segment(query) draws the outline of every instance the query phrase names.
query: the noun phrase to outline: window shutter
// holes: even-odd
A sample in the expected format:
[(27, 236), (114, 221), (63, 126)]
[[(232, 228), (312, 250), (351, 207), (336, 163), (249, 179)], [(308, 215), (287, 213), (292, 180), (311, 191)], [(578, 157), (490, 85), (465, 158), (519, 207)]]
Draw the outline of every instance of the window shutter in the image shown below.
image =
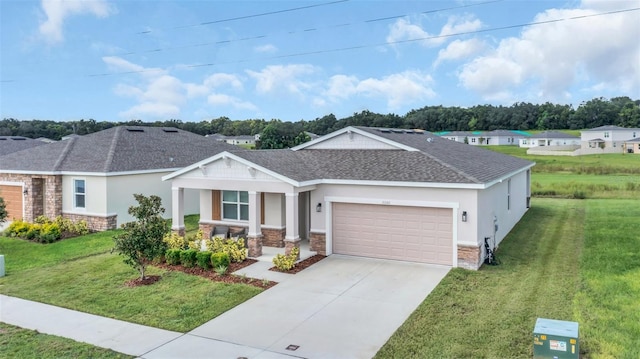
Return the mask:
[(221, 218), (221, 191), (219, 190), (212, 190), (212, 220), (220, 220)]

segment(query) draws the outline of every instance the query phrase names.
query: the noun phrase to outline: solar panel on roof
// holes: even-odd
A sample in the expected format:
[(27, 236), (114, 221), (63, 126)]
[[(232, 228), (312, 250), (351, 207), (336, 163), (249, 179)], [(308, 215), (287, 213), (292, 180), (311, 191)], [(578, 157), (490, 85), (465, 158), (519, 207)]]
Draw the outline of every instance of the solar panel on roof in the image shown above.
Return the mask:
[(12, 140), (26, 140), (26, 138), (22, 137), (12, 137)]
[(140, 128), (127, 128), (127, 131), (132, 132), (144, 132), (144, 129)]
[(392, 129), (390, 130), (394, 133), (404, 133), (404, 130), (400, 129)]

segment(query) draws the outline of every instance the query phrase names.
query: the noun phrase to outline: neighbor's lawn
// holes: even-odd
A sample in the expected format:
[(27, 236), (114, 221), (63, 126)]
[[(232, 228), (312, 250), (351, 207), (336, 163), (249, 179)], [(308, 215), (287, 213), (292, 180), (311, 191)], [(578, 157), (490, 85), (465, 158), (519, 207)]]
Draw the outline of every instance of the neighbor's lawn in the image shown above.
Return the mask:
[(640, 208), (636, 201), (620, 200), (584, 200), (534, 199), (532, 208), (503, 242), (497, 254), (502, 264), (496, 267), (485, 266), (478, 272), (454, 268), (437, 287), (379, 351), (376, 358), (526, 358), (532, 356), (532, 332), (538, 317), (579, 322), (581, 350), (584, 358), (640, 358), (640, 220)]
[(83, 358), (113, 358), (124, 359), (133, 357), (106, 349), (100, 348), (87, 344), (74, 341), (70, 339), (39, 333), (35, 331), (20, 328), (6, 324), (0, 322), (0, 358), (42, 359)]
[(14, 239), (0, 237), (0, 249), (5, 256), (7, 277), (0, 278), (0, 293), (145, 325), (182, 332), (190, 330), (200, 325), (261, 292), (259, 288), (247, 285), (217, 283), (206, 279), (177, 272), (168, 272), (150, 267), (148, 275), (161, 274), (163, 279), (153, 285), (131, 288), (124, 285), (126, 281), (137, 277), (136, 271), (122, 263), (122, 257), (115, 254), (106, 253), (113, 245), (112, 234), (93, 234), (46, 245)]
[(531, 186), (532, 196), (537, 197), (588, 198), (615, 198), (640, 199), (640, 176), (636, 175), (600, 175), (588, 174), (578, 175), (566, 173), (534, 173), (532, 176), (532, 184)]

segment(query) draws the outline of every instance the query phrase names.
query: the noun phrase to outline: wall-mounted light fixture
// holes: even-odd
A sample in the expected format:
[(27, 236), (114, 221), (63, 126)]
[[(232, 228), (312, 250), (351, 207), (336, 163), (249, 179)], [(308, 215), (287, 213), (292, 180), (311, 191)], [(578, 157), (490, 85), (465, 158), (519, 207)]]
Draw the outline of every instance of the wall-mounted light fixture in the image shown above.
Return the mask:
[(462, 220), (463, 222), (467, 222), (467, 213), (468, 212), (464, 211), (462, 213)]
[(322, 204), (320, 203), (319, 202), (316, 206), (316, 212), (321, 212), (322, 210)]
[(28, 190), (26, 187), (23, 192), (24, 195), (28, 195)]

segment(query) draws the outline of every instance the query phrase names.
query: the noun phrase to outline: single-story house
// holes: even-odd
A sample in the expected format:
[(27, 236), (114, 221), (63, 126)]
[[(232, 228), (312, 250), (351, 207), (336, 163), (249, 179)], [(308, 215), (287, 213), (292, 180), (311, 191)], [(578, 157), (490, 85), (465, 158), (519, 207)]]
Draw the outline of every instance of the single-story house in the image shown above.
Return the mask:
[(446, 131), (435, 133), (437, 135), (447, 139), (462, 143), (473, 145), (517, 145), (519, 140), (528, 137), (528, 133), (522, 131), (502, 130), (495, 130), (493, 131)]
[(255, 136), (249, 135), (239, 135), (237, 136), (226, 136), (224, 140), (227, 143), (233, 145), (255, 145), (256, 141)]
[(581, 132), (581, 149), (585, 154), (590, 153), (589, 150), (602, 150), (597, 153), (623, 153), (624, 142), (640, 137), (640, 128), (625, 128), (617, 126), (608, 125), (582, 131)]
[(543, 146), (580, 146), (580, 138), (576, 136), (570, 135), (562, 132), (556, 131), (545, 131), (528, 137), (521, 138), (519, 141), (519, 147), (527, 147), (527, 148)]
[(424, 131), (360, 127), (347, 127), (290, 149), (272, 150), (227, 150), (162, 177), (172, 185), (172, 231), (184, 232), (184, 208), (192, 204), (185, 194), (188, 190), (199, 190), (200, 228), (209, 236), (217, 225), (245, 230), (248, 238), (249, 256), (256, 257), (262, 255), (262, 246), (284, 247), (287, 253), (302, 241), (308, 241), (312, 251), (327, 255), (332, 253), (428, 263), (476, 269), (482, 264), (485, 239), (494, 249), (529, 208), (531, 167), (533, 162), (444, 139)]
[(47, 144), (44, 142), (21, 136), (0, 136), (0, 156), (30, 148), (41, 146)]
[[(66, 140), (11, 153), (0, 157), (0, 194), (7, 202), (10, 209), (9, 219), (23, 219), (30, 222), (42, 214), (52, 219), (60, 215), (75, 220), (85, 219), (93, 230), (112, 229), (133, 219), (128, 213), (129, 206), (137, 204), (132, 194), (157, 195), (162, 198), (168, 219), (171, 215), (171, 188), (169, 183), (161, 181), (162, 177), (188, 165), (234, 147), (223, 143), (213, 142), (203, 136), (173, 128), (121, 126), (82, 136), (74, 136)], [(182, 213), (198, 213), (198, 191), (188, 191), (185, 195), (190, 201), (181, 209)]]

